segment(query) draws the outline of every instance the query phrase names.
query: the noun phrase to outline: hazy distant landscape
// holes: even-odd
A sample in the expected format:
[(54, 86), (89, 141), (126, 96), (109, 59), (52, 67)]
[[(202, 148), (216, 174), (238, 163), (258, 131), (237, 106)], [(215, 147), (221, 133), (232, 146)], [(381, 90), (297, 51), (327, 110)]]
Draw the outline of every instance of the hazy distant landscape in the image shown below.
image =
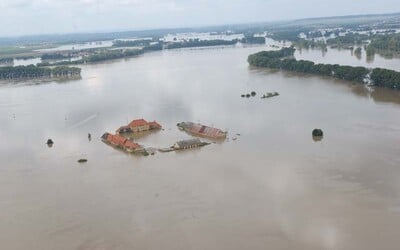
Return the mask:
[[(0, 33), (0, 238), (2, 249), (19, 250), (44, 250), (219, 249), (312, 249), (397, 250), (399, 245), (400, 214), (400, 13), (354, 15), (354, 2), (342, 11), (330, 3), (312, 8), (289, 1), (247, 2), (239, 0), (209, 2), (207, 6), (191, 1), (18, 1), (0, 3), (4, 16), (0, 18), (7, 26)], [(391, 0), (385, 0), (380, 4), (367, 1), (358, 7), (366, 13), (397, 11)], [(317, 17), (325, 13), (337, 13), (337, 16)], [(116, 27), (114, 32), (95, 32)], [(17, 25), (22, 19), (27, 26)], [(345, 4), (340, 0), (335, 5)]]

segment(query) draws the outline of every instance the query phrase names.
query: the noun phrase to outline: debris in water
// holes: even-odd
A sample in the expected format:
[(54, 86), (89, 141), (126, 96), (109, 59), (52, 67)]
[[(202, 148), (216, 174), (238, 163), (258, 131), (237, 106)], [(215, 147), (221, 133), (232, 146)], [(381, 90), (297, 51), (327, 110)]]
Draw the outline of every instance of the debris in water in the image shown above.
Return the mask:
[(79, 158), (78, 163), (85, 163), (89, 160), (85, 159), (80, 159)]
[(321, 141), (323, 137), (323, 131), (320, 129), (314, 129), (312, 132), (312, 136), (314, 141), (317, 142)]
[(261, 97), (262, 99), (269, 98), (276, 96), (279, 96), (279, 93), (277, 92), (269, 92), (265, 94)]
[(92, 137), (90, 133), (88, 133), (88, 140), (91, 141)]
[(315, 129), (312, 131), (312, 135), (315, 137), (322, 137), (323, 135), (323, 131), (320, 129)]
[(52, 147), (54, 143), (52, 139), (48, 139), (46, 143), (48, 146), (48, 147)]

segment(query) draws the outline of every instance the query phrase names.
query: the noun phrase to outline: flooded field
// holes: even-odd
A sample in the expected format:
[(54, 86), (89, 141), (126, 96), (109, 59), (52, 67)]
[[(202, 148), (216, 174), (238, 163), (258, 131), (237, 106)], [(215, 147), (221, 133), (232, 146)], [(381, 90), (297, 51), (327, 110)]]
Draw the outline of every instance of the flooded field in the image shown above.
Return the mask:
[[(227, 48), (172, 50), (146, 54), (140, 57), (100, 64), (82, 66), (82, 80), (58, 83), (6, 85), (0, 88), (0, 240), (2, 249), (24, 250), (29, 249), (91, 250), (96, 249), (118, 250), (133, 249), (353, 249), (397, 249), (400, 244), (400, 92), (381, 89), (371, 93), (364, 88), (328, 78), (249, 68), (246, 60), (248, 55), (267, 47)], [(105, 132), (111, 132), (135, 118), (157, 120), (165, 129), (161, 131), (144, 135), (136, 140), (145, 146), (165, 147), (190, 136), (178, 130), (176, 124), (183, 121), (199, 122), (229, 131), (228, 140), (198, 149), (174, 152), (145, 157), (124, 153), (102, 143), (99, 137)], [(325, 58), (319, 52), (302, 52), (302, 57), (331, 63), (342, 56), (330, 50)], [(400, 71), (399, 60), (376, 60), (376, 66), (387, 66)], [(313, 128), (322, 128), (326, 134), (323, 140), (316, 143), (310, 134)], [(280, 96), (261, 100), (262, 93), (278, 91)], [(257, 94), (256, 98), (239, 97), (254, 90)], [(45, 143), (48, 138), (53, 138), (54, 146), (49, 149)], [(350, 55), (343, 56), (343, 62), (354, 62)], [(89, 159), (85, 164), (76, 163), (79, 158)], [(87, 133), (92, 133), (92, 141), (87, 140)]]
[(400, 71), (400, 58), (387, 59), (377, 53), (377, 54), (368, 57), (364, 48), (362, 48), (362, 52), (360, 56), (357, 56), (353, 51), (348, 49), (328, 48), (328, 52), (324, 52), (319, 49), (304, 49), (296, 51), (295, 56), (298, 60), (309, 60), (317, 63), (332, 64), (336, 64), (356, 66), (362, 66), (370, 68), (375, 68), (379, 67), (384, 68)]

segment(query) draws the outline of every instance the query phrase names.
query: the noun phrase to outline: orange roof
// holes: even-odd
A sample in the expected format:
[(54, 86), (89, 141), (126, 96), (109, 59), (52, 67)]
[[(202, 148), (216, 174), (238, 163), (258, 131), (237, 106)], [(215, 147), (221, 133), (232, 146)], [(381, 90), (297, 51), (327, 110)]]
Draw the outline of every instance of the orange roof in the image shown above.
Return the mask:
[(155, 121), (151, 122), (149, 122), (150, 127), (153, 128), (161, 129), (162, 127), (160, 124)]
[(124, 146), (124, 145), (127, 140), (126, 138), (119, 135), (109, 135), (107, 139), (110, 143), (120, 146)]
[(144, 126), (149, 124), (146, 120), (142, 119), (136, 119), (138, 120), (134, 120), (130, 123), (129, 124), (128, 126), (131, 128), (140, 126)]
[(140, 148), (141, 147), (140, 145), (129, 140), (127, 140), (124, 145), (125, 148), (134, 149)]

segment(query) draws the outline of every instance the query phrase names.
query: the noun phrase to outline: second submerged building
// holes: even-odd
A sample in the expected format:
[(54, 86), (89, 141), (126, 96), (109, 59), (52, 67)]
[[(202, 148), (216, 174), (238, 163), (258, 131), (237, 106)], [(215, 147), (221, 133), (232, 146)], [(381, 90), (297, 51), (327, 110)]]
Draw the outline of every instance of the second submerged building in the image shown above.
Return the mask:
[(142, 119), (136, 119), (138, 120), (134, 120), (127, 125), (125, 126), (120, 127), (116, 132), (118, 133), (116, 134), (131, 133), (135, 133), (153, 130), (160, 129), (163, 127), (155, 121), (151, 122), (147, 122), (146, 120)]

